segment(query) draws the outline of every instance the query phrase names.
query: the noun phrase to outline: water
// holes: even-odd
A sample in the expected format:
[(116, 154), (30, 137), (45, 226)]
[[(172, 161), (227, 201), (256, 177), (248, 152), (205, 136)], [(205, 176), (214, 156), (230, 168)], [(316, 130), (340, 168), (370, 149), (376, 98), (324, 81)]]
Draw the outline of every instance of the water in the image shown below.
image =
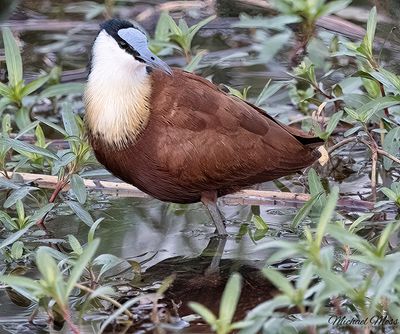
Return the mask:
[[(260, 250), (263, 244), (277, 238), (297, 241), (298, 231), (290, 230), (290, 224), (297, 211), (298, 206), (283, 204), (256, 206), (226, 206), (221, 208), (228, 221), (227, 227), (230, 237), (225, 241), (214, 238), (214, 227), (202, 205), (177, 205), (146, 199), (120, 198), (92, 193), (86, 207), (95, 218), (105, 217), (95, 235), (103, 240), (98, 253), (109, 253), (124, 259), (140, 268), (140, 274), (130, 272), (128, 292), (153, 291), (166, 276), (175, 273), (176, 278), (164, 301), (166, 312), (172, 313), (171, 300), (183, 302), (178, 315), (182, 317), (193, 313), (187, 306), (187, 301), (199, 301), (216, 312), (222, 291), (231, 272), (238, 271), (244, 276), (244, 287), (236, 317), (241, 320), (246, 312), (261, 302), (274, 296), (277, 292), (259, 272), (274, 250)], [(63, 64), (64, 81), (75, 75), (74, 80), (83, 81), (91, 43), (94, 38), (97, 23), (93, 21), (85, 22), (82, 13), (66, 13), (66, 8), (77, 1), (26, 1), (20, 3), (20, 10), (13, 18), (26, 20), (34, 18), (39, 21), (49, 19), (66, 21), (79, 20), (80, 25), (65, 39), (65, 31), (52, 31), (47, 28), (21, 32), (20, 39), (23, 46), (25, 72), (28, 80), (38, 73), (39, 69), (49, 70), (56, 64)], [(261, 65), (248, 65), (235, 58), (219, 67), (206, 68), (201, 72), (205, 76), (213, 75), (215, 83), (225, 83), (239, 89), (251, 85), (250, 98), (256, 97), (269, 78), (276, 80), (287, 80), (287, 63), (270, 63), (267, 68)], [(340, 183), (342, 194), (355, 197), (369, 195), (369, 179), (365, 172), (346, 169), (349, 156), (361, 165), (366, 153), (363, 149), (355, 150), (343, 151), (337, 159), (337, 166), (323, 169), (320, 174), (330, 179), (331, 184)], [(214, 64), (218, 59), (248, 47), (245, 42), (250, 32), (234, 30), (226, 28), (205, 29), (196, 42), (211, 52), (206, 58), (207, 64)], [(33, 325), (27, 323), (25, 318), (31, 314), (32, 309), (16, 305), (5, 291), (0, 291), (0, 333), (47, 333), (44, 314), (40, 314)], [(53, 237), (61, 239), (71, 233), (85, 244), (89, 228), (84, 224), (66, 207), (60, 207), (59, 214), (47, 225)], [(270, 110), (274, 114), (283, 111), (279, 116), (282, 120), (295, 119), (302, 115), (289, 106), (287, 93), (280, 93), (272, 100)], [(268, 233), (257, 242), (248, 234), (240, 234), (246, 227), (254, 234), (255, 228), (250, 222), (253, 213), (259, 213), (269, 227)], [(304, 192), (304, 177), (295, 176), (281, 179), (281, 183), (292, 191)], [(94, 313), (84, 316), (83, 333), (93, 333), (102, 315)], [(200, 324), (186, 327), (187, 323), (181, 320), (170, 332), (180, 328), (186, 333), (207, 332), (207, 327)], [(298, 264), (294, 260), (277, 265), (283, 270), (289, 271)], [(135, 325), (134, 330), (145, 331), (149, 324), (147, 314), (143, 324)], [(182, 57), (165, 58), (171, 65), (182, 65)], [(272, 181), (263, 185), (262, 189), (278, 189)], [(233, 35), (237, 43), (233, 52), (230, 43)], [(389, 47), (384, 53), (389, 58), (394, 56)], [(77, 108), (83, 111), (80, 103)], [(151, 4), (143, 7), (152, 8)], [(120, 272), (115, 277), (122, 277)]]

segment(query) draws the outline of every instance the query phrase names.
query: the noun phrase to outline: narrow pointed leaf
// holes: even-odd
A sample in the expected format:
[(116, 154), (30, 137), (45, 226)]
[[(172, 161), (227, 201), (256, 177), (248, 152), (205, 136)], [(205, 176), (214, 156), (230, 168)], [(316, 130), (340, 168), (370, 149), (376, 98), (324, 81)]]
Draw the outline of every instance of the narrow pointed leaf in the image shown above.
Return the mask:
[(95, 240), (87, 245), (82, 254), (76, 262), (75, 262), (72, 270), (69, 277), (66, 288), (66, 295), (69, 295), (82, 275), (85, 268), (94, 255), (99, 245), (99, 239), (95, 239)]
[(221, 321), (227, 324), (231, 324), (238, 303), (241, 291), (241, 281), (242, 281), (241, 277), (238, 273), (234, 273), (229, 279), (224, 290), (221, 300), (220, 305), (219, 313), (219, 317)]
[(12, 87), (17, 87), (21, 83), (23, 79), (23, 75), (22, 60), (19, 48), (13, 35), (9, 28), (3, 28), (3, 38), (5, 50), (6, 62), (9, 81)]
[(71, 178), (71, 189), (75, 195), (80, 204), (84, 204), (86, 202), (87, 194), (86, 188), (83, 180), (79, 175), (75, 174), (73, 174)]
[(21, 96), (24, 97), (29, 95), (37, 90), (41, 87), (49, 80), (49, 76), (47, 75), (40, 77), (32, 81), (23, 87), (21, 91)]
[(74, 94), (83, 94), (85, 85), (81, 83), (60, 83), (62, 84), (57, 84), (49, 87), (44, 90), (40, 95), (41, 98), (48, 98), (52, 97), (59, 96)]

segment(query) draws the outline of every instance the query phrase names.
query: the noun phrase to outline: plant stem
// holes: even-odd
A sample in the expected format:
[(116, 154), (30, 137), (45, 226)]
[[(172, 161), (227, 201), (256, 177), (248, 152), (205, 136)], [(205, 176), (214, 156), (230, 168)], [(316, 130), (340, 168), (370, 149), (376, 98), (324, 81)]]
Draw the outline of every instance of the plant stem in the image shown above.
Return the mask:
[[(54, 190), (48, 202), (53, 204), (58, 195), (68, 183), (69, 182), (69, 178), (67, 177), (68, 178), (64, 178), (58, 181)], [(44, 222), (48, 214), (48, 212), (45, 216), (36, 223), (40, 228), (46, 230), (46, 228)]]
[(67, 323), (71, 330), (74, 334), (80, 334), (79, 328), (73, 323), (71, 319), (69, 310), (63, 310), (63, 313), (64, 319)]
[(1, 171), (1, 174), (3, 174), (5, 178), (10, 179), (10, 175), (9, 177), (7, 170), (6, 171), (5, 169)]

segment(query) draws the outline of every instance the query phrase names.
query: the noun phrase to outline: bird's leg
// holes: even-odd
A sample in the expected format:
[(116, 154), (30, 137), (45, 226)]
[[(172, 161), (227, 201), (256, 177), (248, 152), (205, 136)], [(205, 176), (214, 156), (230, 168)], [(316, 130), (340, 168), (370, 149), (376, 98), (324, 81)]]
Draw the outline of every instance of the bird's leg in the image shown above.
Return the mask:
[(221, 259), (223, 254), (227, 239), (225, 238), (218, 238), (218, 244), (215, 250), (210, 264), (205, 273), (207, 275), (219, 273)]
[(220, 213), (217, 206), (217, 192), (215, 191), (206, 191), (201, 193), (201, 202), (206, 206), (215, 225), (219, 236), (226, 236), (227, 232)]

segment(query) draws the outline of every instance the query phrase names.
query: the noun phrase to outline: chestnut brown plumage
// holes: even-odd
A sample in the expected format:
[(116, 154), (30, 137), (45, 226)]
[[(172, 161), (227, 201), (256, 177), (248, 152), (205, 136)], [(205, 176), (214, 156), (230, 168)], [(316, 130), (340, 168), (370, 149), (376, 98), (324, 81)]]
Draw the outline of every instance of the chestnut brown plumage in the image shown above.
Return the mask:
[[(298, 171), (312, 164), (320, 155), (315, 149), (322, 141), (301, 131), (280, 123), (255, 106), (227, 94), (208, 81), (196, 75), (178, 69), (168, 70), (145, 68), (145, 63), (136, 61), (138, 66), (144, 66), (146, 79), (143, 85), (149, 88), (143, 119), (137, 124), (138, 130), (133, 132), (125, 131), (121, 146), (113, 142), (94, 125), (96, 117), (104, 117), (96, 108), (95, 96), (90, 91), (91, 78), (89, 77), (89, 87), (86, 95), (88, 136), (97, 158), (113, 174), (154, 197), (163, 201), (179, 203), (191, 203), (203, 201), (209, 208), (214, 221), (218, 218), (213, 206), (218, 197), (255, 184), (275, 179)], [(104, 113), (116, 114), (119, 110), (104, 110)], [(95, 70), (95, 62), (91, 70)]]

